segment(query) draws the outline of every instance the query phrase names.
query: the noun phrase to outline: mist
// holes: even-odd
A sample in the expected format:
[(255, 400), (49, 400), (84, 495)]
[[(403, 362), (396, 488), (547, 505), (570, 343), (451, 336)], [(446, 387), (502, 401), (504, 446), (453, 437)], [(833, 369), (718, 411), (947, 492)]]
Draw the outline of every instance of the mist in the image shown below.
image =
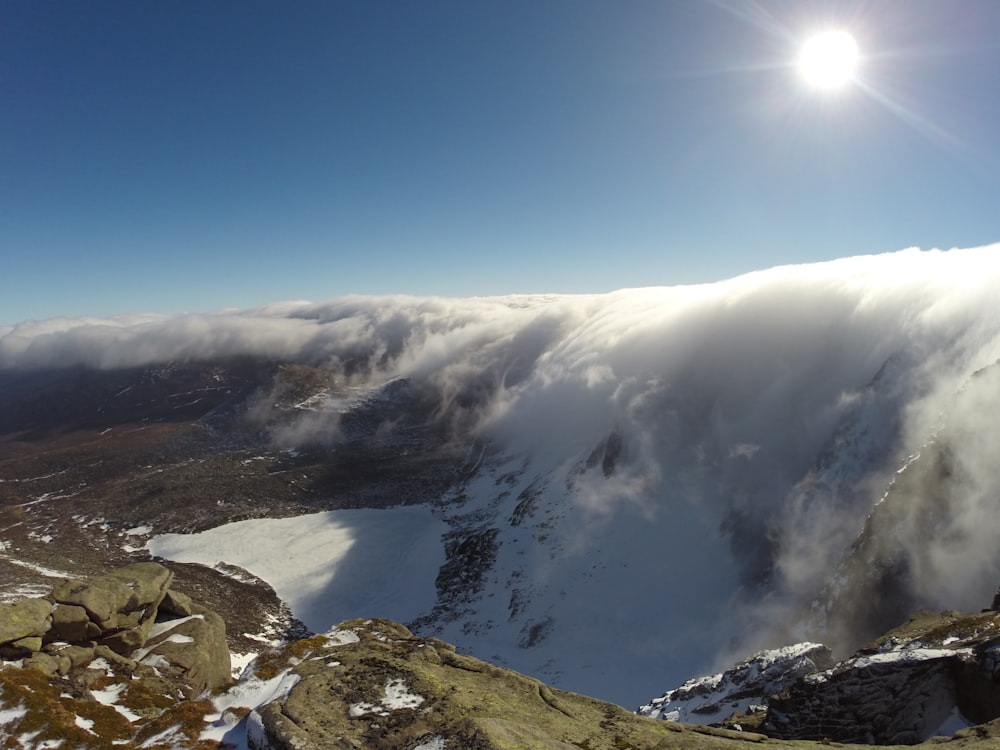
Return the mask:
[[(551, 507), (562, 507), (558, 554), (528, 555), (539, 582), (567, 580), (569, 562), (596, 553), (677, 574), (675, 614), (634, 597), (618, 602), (632, 620), (660, 619), (634, 636), (637, 644), (686, 633), (701, 642), (686, 659), (665, 652), (662, 671), (682, 672), (802, 636), (828, 636), (845, 649), (865, 631), (843, 617), (833, 626), (840, 594), (830, 586), (834, 573), (844, 573), (851, 550), (884, 506), (911, 532), (898, 535), (908, 560), (907, 605), (979, 609), (1000, 583), (1000, 557), (993, 552), (999, 529), (1000, 473), (996, 469), (992, 420), (1000, 393), (970, 386), (970, 379), (1000, 360), (1000, 319), (994, 308), (1000, 285), (1000, 245), (966, 249), (899, 252), (762, 271), (715, 284), (626, 290), (596, 295), (545, 295), (484, 298), (345, 297), (324, 303), (291, 302), (251, 309), (203, 314), (39, 321), (0, 329), (0, 369), (82, 366), (106, 369), (247, 355), (312, 364), (349, 383), (373, 387), (403, 378), (428, 394), (435, 417), (462, 439), (474, 438), (517, 457)], [(933, 441), (946, 441), (958, 473), (948, 488), (946, 533), (935, 535), (916, 529), (918, 511), (931, 502), (925, 481), (900, 491), (899, 469)], [(563, 606), (588, 617), (583, 600), (599, 584), (574, 580), (582, 594), (569, 594)], [(315, 437), (336, 414), (304, 414), (300, 435)], [(532, 540), (513, 536), (497, 565), (515, 567), (510, 549), (530, 549)], [(286, 445), (296, 440), (296, 426), (284, 424), (280, 440)], [(818, 598), (828, 604), (822, 617), (806, 617)], [(552, 616), (536, 604), (535, 622)]]

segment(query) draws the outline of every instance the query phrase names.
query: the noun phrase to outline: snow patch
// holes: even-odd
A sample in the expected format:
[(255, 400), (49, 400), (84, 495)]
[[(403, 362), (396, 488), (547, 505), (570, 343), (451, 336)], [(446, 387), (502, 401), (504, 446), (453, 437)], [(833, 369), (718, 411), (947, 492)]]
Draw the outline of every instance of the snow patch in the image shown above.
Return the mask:
[(92, 729), (94, 724), (94, 720), (89, 720), (79, 716), (74, 717), (74, 722), (76, 726), (88, 732), (92, 733)]
[(963, 716), (957, 706), (950, 713), (938, 728), (929, 734), (932, 736), (939, 736), (948, 737), (952, 736), (957, 732), (975, 725), (974, 723)]
[[(254, 742), (256, 747), (266, 747), (264, 732), (257, 709), (266, 704), (286, 696), (298, 682), (300, 677), (289, 670), (284, 670), (273, 678), (262, 680), (253, 676), (245, 677), (229, 690), (213, 699), (216, 712), (205, 717), (209, 725), (200, 735), (201, 739), (228, 743), (238, 748), (246, 748), (249, 742)], [(227, 710), (240, 707), (252, 709), (246, 721), (234, 721), (232, 713)]]
[(13, 708), (0, 708), (0, 725), (6, 724), (20, 719), (27, 714), (27, 710), (23, 705)]
[(296, 616), (312, 630), (322, 632), (332, 624), (361, 615), (410, 622), (433, 607), (436, 597), (435, 578), (445, 560), (441, 537), (448, 528), (425, 507), (400, 507), (388, 509), (358, 509), (333, 511), (290, 518), (243, 520), (193, 535), (169, 534), (153, 537), (146, 546), (153, 555), (180, 562), (194, 562), (212, 566), (229, 564), (244, 568), (271, 585)]
[(411, 691), (401, 678), (387, 680), (384, 689), (384, 694), (380, 703), (376, 704), (365, 702), (360, 702), (352, 704), (349, 709), (349, 714), (353, 719), (372, 714), (379, 716), (386, 716), (392, 711), (406, 709), (415, 709), (426, 700), (421, 696)]
[(101, 690), (92, 689), (91, 693), (98, 702), (113, 708), (130, 722), (134, 722), (142, 718), (126, 707), (118, 703), (120, 697), (126, 686), (122, 683), (117, 683), (112, 685), (105, 689)]

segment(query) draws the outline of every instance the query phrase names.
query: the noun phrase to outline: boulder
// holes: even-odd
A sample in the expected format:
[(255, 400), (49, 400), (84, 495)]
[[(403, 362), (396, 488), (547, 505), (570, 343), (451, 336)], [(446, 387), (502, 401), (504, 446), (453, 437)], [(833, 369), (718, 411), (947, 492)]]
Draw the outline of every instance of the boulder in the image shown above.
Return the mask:
[(155, 609), (163, 598), (173, 579), (173, 574), (167, 567), (155, 562), (141, 562), (124, 566), (111, 571), (107, 576), (125, 584), (135, 595), (136, 600), (133, 608), (147, 607), (151, 606)]
[(161, 659), (178, 672), (194, 693), (227, 685), (232, 681), (230, 654), (226, 639), (225, 623), (218, 614), (197, 605), (193, 605), (194, 614), (188, 617), (162, 622), (155, 625), (145, 647), (136, 653), (136, 657), (145, 664), (156, 663)]
[(42, 599), (24, 599), (14, 603), (0, 603), (0, 644), (8, 643), (28, 637), (42, 637), (50, 628), (49, 616), (52, 610), (52, 605), (49, 601)]
[(137, 662), (133, 659), (115, 652), (105, 645), (97, 644), (94, 649), (94, 654), (95, 658), (101, 658), (125, 670), (130, 671), (135, 669)]
[(84, 580), (74, 579), (64, 579), (53, 588), (51, 597), (55, 603), (83, 607), (87, 612), (90, 620), (97, 624), (103, 631), (117, 628), (117, 613), (136, 609), (138, 598), (131, 588), (121, 580), (110, 575), (104, 575)]
[(65, 604), (56, 604), (52, 611), (52, 628), (48, 635), (51, 641), (59, 640), (69, 642), (77, 642), (87, 640), (90, 635), (90, 631), (87, 626), (90, 621), (87, 610), (80, 606)]
[(100, 639), (99, 643), (106, 646), (119, 655), (128, 655), (144, 646), (154, 625), (154, 620), (151, 616), (143, 620), (137, 620), (133, 626), (113, 633)]
[(94, 648), (80, 645), (50, 644), (45, 647), (45, 651), (56, 658), (65, 658), (69, 660), (70, 664), (70, 668), (77, 668), (82, 667), (90, 663), (95, 657)]
[(187, 617), (193, 614), (191, 598), (184, 594), (173, 590), (168, 589), (165, 593), (165, 595), (159, 606), (158, 610), (160, 613), (172, 615), (176, 617)]
[(68, 673), (71, 666), (69, 659), (65, 657), (55, 657), (49, 654), (40, 652), (34, 654), (29, 658), (24, 660), (23, 667), (35, 669), (49, 676)]

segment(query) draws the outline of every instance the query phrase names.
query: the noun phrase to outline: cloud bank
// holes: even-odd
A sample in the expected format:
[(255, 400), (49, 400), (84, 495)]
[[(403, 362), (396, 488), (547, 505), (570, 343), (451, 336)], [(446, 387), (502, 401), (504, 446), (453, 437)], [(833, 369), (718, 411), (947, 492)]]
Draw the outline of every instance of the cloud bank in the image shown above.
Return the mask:
[[(526, 457), (539, 477), (561, 472), (560, 490), (547, 489), (549, 500), (574, 510), (560, 544), (567, 558), (595, 547), (596, 528), (619, 540), (642, 539), (629, 558), (678, 570), (699, 559), (718, 580), (692, 572), (678, 588), (679, 603), (705, 619), (734, 606), (757, 627), (758, 642), (742, 637), (741, 648), (795, 636), (778, 625), (822, 594), (907, 457), (916, 454), (947, 425), (948, 451), (960, 457), (961, 478), (948, 505), (947, 539), (914, 532), (904, 539), (913, 572), (912, 603), (978, 609), (1000, 582), (1000, 559), (979, 553), (963, 579), (961, 551), (1000, 538), (1000, 476), (987, 446), (996, 440), (986, 413), (995, 413), (998, 398), (988, 391), (951, 408), (974, 374), (1000, 360), (1000, 318), (994, 311), (1000, 284), (1000, 245), (968, 249), (899, 252), (768, 270), (709, 285), (625, 290), (603, 295), (478, 298), (347, 297), (320, 304), (301, 302), (199, 315), (41, 321), (0, 329), (0, 368), (87, 366), (109, 368), (247, 355), (308, 363), (328, 369), (346, 382), (385, 383), (402, 377), (432, 395), (437, 416)], [(902, 517), (932, 500), (911, 500), (927, 487), (920, 483), (895, 503)], [(532, 574), (559, 579), (558, 563), (541, 559)], [(628, 516), (632, 537), (609, 530), (608, 519)], [(715, 638), (737, 639), (739, 625), (712, 630)], [(730, 577), (703, 556), (725, 554)], [(592, 455), (610, 471), (578, 470)], [(663, 615), (640, 604), (634, 619)], [(712, 589), (714, 611), (704, 599)]]

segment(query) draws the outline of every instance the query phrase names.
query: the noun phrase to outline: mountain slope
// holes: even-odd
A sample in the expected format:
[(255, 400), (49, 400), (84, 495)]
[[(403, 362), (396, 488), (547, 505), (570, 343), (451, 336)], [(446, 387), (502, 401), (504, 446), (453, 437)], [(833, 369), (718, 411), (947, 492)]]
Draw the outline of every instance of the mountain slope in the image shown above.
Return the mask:
[[(354, 298), (158, 320), (49, 322), (13, 327), (0, 338), (0, 504), (2, 586), (8, 595), (58, 574), (61, 557), (93, 570), (148, 555), (146, 543), (162, 534), (200, 532), (229, 523), (354, 509), (422, 505), (445, 529), (420, 584), (433, 598), (398, 614), (418, 631), (567, 687), (634, 706), (668, 686), (760, 649), (808, 638), (848, 654), (879, 624), (901, 620), (917, 606), (964, 607), (998, 579), (993, 513), (1000, 486), (990, 452), (997, 395), (987, 368), (1000, 357), (1000, 324), (990, 312), (1000, 280), (991, 247), (943, 253), (914, 251), (762, 272), (707, 286), (626, 290), (605, 295), (483, 299)], [(211, 559), (178, 570), (243, 625), (233, 632), (272, 637), (296, 625), (272, 592), (230, 562)], [(228, 605), (239, 585), (260, 592), (259, 618)], [(335, 577), (342, 563), (317, 548), (316, 576)], [(871, 620), (859, 604), (873, 595), (880, 604)]]

